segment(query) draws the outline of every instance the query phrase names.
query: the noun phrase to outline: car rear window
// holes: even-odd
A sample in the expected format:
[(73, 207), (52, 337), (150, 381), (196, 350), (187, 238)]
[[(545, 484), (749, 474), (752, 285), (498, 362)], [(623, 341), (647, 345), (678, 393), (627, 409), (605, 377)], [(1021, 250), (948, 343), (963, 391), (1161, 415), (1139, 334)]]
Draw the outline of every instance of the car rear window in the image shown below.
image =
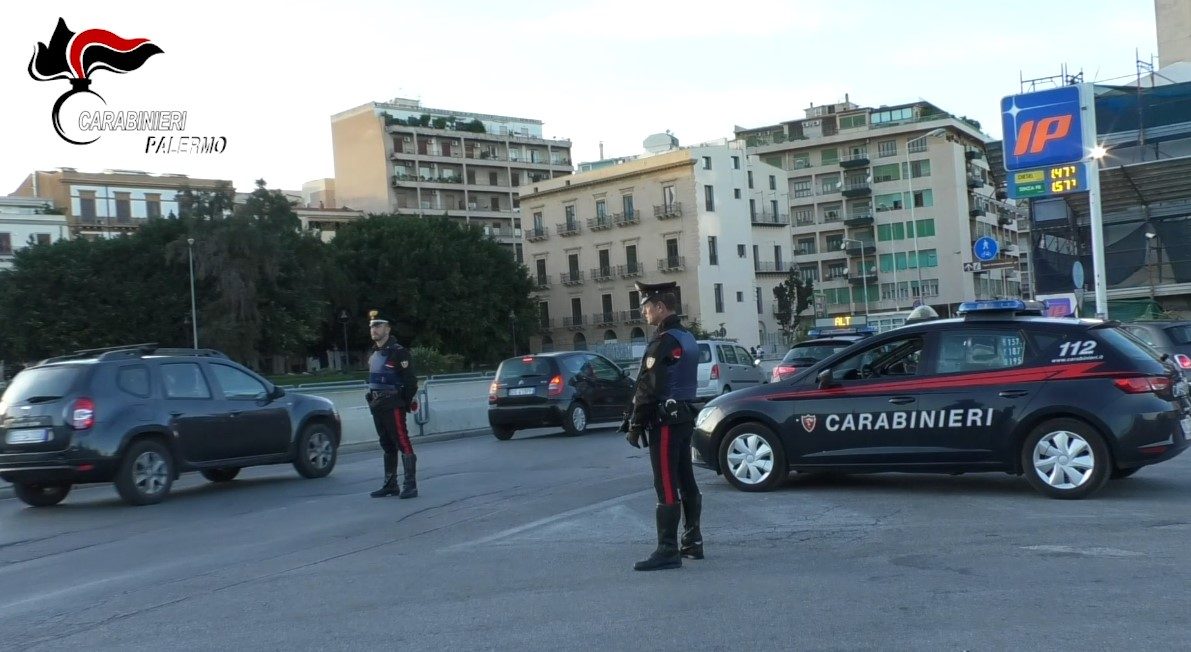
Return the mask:
[(1097, 335), (1114, 349), (1132, 360), (1144, 362), (1161, 362), (1161, 355), (1146, 345), (1135, 336), (1119, 328), (1105, 328), (1094, 331)]
[(1165, 331), (1175, 345), (1184, 345), (1191, 344), (1191, 325), (1179, 325), (1177, 326), (1166, 327)]
[(63, 397), (69, 392), (77, 380), (84, 372), (86, 368), (75, 365), (66, 365), (35, 368), (22, 371), (16, 376), (3, 394), (3, 402), (10, 404), (22, 403), (34, 399), (44, 401)]
[(530, 377), (547, 376), (554, 373), (555, 367), (551, 358), (545, 357), (525, 357), (505, 360), (501, 365), (498, 374), (498, 380), (506, 380)]
[(849, 343), (839, 343), (837, 344), (819, 344), (803, 346), (796, 346), (789, 351), (781, 362), (802, 362), (811, 361), (816, 362), (824, 359), (850, 345)]

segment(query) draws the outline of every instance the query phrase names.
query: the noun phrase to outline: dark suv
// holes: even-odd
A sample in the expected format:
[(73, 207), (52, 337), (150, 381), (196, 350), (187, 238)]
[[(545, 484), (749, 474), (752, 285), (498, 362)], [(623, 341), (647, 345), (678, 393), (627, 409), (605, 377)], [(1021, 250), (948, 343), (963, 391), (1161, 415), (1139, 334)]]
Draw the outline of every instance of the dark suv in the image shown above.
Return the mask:
[(495, 436), (502, 440), (510, 439), (517, 429), (560, 426), (569, 434), (577, 435), (586, 430), (589, 422), (620, 420), (631, 401), (634, 384), (627, 372), (602, 355), (581, 351), (540, 354), (507, 359), (500, 366), (489, 393), (489, 421)]
[(60, 503), (77, 483), (114, 482), (119, 495), (131, 505), (160, 503), (182, 471), (199, 470), (209, 481), (226, 482), (235, 478), (241, 467), (291, 462), (304, 478), (326, 477), (335, 465), (341, 434), (340, 418), (329, 399), (299, 394), (289, 394), (215, 350), (163, 349), (151, 344), (105, 350), (88, 350), (50, 359), (17, 374), (0, 399), (0, 479), (13, 483), (16, 495), (27, 504), (40, 507)]

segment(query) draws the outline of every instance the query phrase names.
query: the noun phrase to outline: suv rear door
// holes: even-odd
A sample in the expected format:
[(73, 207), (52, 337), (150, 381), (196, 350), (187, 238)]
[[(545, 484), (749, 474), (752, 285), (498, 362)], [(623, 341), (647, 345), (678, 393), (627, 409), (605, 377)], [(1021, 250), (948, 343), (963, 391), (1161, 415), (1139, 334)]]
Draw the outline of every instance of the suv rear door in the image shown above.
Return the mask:
[(231, 427), (229, 414), (222, 401), (215, 398), (199, 363), (192, 361), (160, 362), (158, 369), (164, 406), (177, 437), (181, 454), (184, 460), (195, 463), (202, 463), (224, 459), (224, 443)]
[(220, 434), (220, 447), (224, 459), (285, 453), (289, 448), (291, 428), (290, 417), (286, 400), (269, 400), (268, 388), (264, 383), (238, 368), (229, 364), (213, 361), (206, 363), (215, 384), (221, 392), (225, 406), (229, 411), (229, 428)]
[(63, 420), (69, 409), (66, 401), (73, 400), (75, 390), (82, 385), (90, 370), (89, 365), (75, 364), (62, 364), (27, 369), (17, 374), (0, 399), (0, 453), (23, 453), (57, 451), (68, 448), (74, 428)]

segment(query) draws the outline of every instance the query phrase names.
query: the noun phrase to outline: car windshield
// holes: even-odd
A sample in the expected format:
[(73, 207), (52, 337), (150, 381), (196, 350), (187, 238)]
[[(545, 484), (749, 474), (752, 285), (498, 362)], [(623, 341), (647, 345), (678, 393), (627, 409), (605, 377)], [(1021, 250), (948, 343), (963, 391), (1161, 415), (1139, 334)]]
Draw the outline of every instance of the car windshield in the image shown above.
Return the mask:
[(809, 362), (815, 362), (822, 360), (850, 345), (841, 341), (840, 343), (829, 343), (801, 346), (797, 346), (791, 349), (781, 361), (785, 363), (800, 363), (805, 364)]
[(546, 376), (553, 374), (555, 368), (550, 358), (544, 357), (526, 357), (506, 360), (501, 364), (497, 379), (502, 380), (518, 379), (522, 378)]
[(1169, 336), (1175, 345), (1184, 345), (1191, 344), (1191, 324), (1180, 325), (1168, 327), (1164, 329), (1165, 333)]
[(84, 371), (83, 367), (75, 365), (43, 367), (24, 370), (17, 375), (4, 393), (2, 401), (10, 405), (28, 402), (42, 402), (61, 398), (69, 392), (75, 381)]

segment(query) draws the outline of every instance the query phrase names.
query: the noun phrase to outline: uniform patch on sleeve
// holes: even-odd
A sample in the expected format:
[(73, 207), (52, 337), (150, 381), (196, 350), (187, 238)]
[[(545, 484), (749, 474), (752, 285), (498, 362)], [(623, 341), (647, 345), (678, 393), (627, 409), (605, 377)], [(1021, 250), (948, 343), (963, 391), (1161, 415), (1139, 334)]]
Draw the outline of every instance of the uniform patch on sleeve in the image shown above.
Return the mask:
[(675, 360), (679, 360), (682, 356), (682, 347), (676, 347), (671, 351), (671, 357)]
[(650, 356), (645, 359), (645, 365), (646, 369), (650, 369), (654, 366), (655, 362), (655, 357)]

